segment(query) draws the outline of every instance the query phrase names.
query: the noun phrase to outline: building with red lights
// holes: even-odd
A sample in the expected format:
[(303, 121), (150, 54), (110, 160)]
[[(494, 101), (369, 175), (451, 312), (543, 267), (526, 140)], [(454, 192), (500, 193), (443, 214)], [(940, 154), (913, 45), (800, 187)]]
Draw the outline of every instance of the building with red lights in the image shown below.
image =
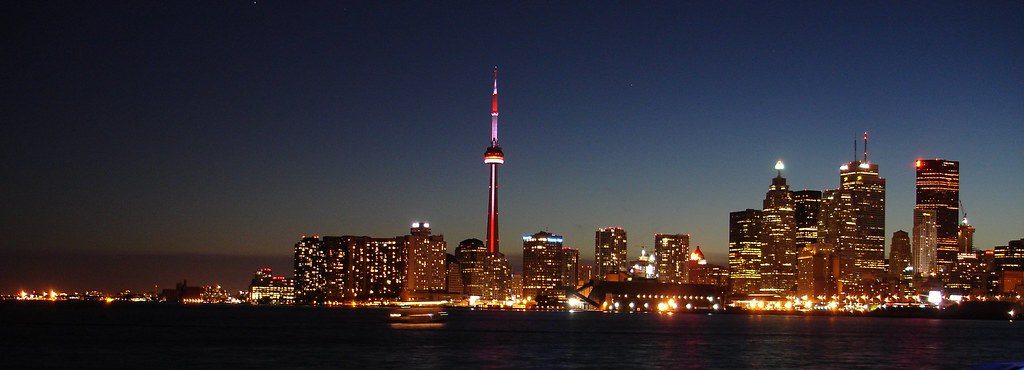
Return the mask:
[(916, 173), (916, 199), (914, 227), (918, 226), (925, 219), (915, 216), (920, 213), (928, 213), (934, 218), (935, 236), (935, 255), (937, 270), (949, 270), (957, 262), (957, 255), (960, 251), (958, 243), (959, 222), (959, 162), (940, 159), (915, 161)]

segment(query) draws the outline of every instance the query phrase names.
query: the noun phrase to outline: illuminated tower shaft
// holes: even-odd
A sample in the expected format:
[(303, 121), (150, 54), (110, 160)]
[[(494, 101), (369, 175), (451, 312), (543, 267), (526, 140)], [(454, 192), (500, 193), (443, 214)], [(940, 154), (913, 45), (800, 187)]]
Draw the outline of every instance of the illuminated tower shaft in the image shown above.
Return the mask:
[(484, 163), (490, 166), (489, 196), (488, 209), (487, 228), (486, 245), (490, 253), (499, 253), (498, 220), (497, 190), (498, 188), (497, 178), (498, 170), (498, 166), (504, 162), (504, 155), (498, 143), (497, 132), (498, 107), (497, 92), (497, 68), (495, 65), (494, 72), (494, 85), (492, 93), (492, 105), (491, 144), (484, 153)]

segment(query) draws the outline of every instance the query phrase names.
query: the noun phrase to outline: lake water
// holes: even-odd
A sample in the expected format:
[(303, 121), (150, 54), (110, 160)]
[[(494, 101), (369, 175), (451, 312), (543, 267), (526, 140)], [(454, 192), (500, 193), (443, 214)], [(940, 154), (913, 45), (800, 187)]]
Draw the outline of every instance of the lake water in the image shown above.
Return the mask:
[(24, 302), (0, 301), (0, 332), (5, 343), (0, 350), (0, 368), (440, 368), (930, 368), (969, 368), (980, 363), (1024, 361), (1024, 322), (998, 321), (769, 315), (625, 314), (451, 310), (447, 323), (435, 325), (396, 325), (387, 323), (388, 309), (249, 306)]

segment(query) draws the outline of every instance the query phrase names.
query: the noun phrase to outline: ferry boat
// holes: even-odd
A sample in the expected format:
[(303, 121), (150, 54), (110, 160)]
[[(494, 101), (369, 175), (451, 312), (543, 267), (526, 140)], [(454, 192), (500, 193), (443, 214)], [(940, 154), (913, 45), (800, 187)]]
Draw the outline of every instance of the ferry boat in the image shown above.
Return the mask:
[(406, 305), (392, 310), (389, 314), (389, 322), (394, 323), (439, 323), (444, 322), (448, 314), (442, 307), (415, 307)]

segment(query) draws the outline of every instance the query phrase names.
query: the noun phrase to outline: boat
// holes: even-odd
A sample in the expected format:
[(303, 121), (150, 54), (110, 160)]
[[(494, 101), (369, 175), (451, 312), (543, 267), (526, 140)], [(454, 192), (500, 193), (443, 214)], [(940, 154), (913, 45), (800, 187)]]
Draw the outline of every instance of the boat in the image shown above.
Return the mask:
[(402, 306), (392, 310), (389, 314), (389, 322), (394, 323), (416, 324), (421, 323), (440, 323), (444, 322), (448, 314), (442, 307), (422, 307)]

